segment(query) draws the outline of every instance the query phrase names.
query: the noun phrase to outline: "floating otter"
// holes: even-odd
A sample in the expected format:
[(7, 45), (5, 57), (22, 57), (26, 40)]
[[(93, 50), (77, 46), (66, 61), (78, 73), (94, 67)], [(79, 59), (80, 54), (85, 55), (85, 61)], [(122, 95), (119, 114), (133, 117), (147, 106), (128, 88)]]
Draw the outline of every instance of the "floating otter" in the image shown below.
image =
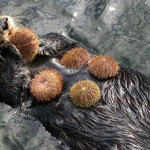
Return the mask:
[[(24, 62), (13, 45), (5, 41), (1, 41), (0, 46), (1, 63), (0, 70), (0, 100), (13, 107), (18, 107), (21, 114), (30, 115), (40, 121), (48, 131), (52, 133), (52, 135), (56, 137), (69, 146), (72, 150), (125, 150), (145, 150), (150, 149), (150, 78), (141, 74), (138, 72), (128, 68), (124, 68), (120, 66), (120, 71), (116, 77), (100, 80), (93, 76), (87, 69), (87, 63), (78, 69), (67, 69), (60, 65), (59, 61), (62, 54), (74, 47), (82, 46), (81, 45), (58, 34), (54, 33), (50, 33), (41, 37), (41, 43), (39, 49), (39, 53), (50, 55), (47, 57), (39, 56), (31, 63)], [(64, 82), (64, 86), (61, 94), (51, 101), (39, 104), (30, 92), (29, 88), (29, 84), (34, 75), (45, 68), (56, 69), (63, 75)], [(74, 105), (70, 99), (69, 94), (69, 90), (72, 85), (81, 80), (90, 80), (96, 82), (100, 87), (102, 96), (100, 101), (90, 108), (79, 108)]]

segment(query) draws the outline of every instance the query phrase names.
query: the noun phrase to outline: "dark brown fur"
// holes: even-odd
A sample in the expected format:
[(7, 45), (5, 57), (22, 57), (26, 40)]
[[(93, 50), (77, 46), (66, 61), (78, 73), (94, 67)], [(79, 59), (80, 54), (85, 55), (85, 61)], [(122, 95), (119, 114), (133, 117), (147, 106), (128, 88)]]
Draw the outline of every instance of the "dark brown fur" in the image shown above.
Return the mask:
[[(105, 80), (99, 80), (91, 75), (88, 71), (86, 63), (81, 69), (75, 70), (69, 70), (59, 65), (60, 56), (58, 55), (42, 58), (42, 57), (37, 58), (32, 64), (28, 64), (28, 69), (30, 70), (32, 77), (36, 73), (45, 68), (53, 68), (59, 71), (63, 75), (64, 83), (62, 94), (51, 102), (45, 103), (37, 103), (28, 90), (28, 86), (24, 88), (24, 79), (27, 79), (27, 84), (29, 77), (27, 73), (24, 77), (21, 73), (22, 67), (24, 67), (24, 62), (20, 59), (19, 55), (15, 52), (14, 48), (7, 43), (0, 43), (0, 49), (1, 55), (5, 60), (2, 64), (0, 75), (0, 80), (1, 88), (0, 93), (1, 101), (4, 101), (10, 105), (19, 104), (21, 103), (20, 113), (34, 117), (42, 123), (48, 131), (52, 133), (52, 135), (56, 137), (68, 145), (74, 150), (146, 150), (150, 149), (150, 78), (143, 75), (131, 69), (126, 69), (121, 67), (119, 73), (116, 77)], [(90, 108), (82, 109), (75, 107), (71, 101), (69, 95), (69, 89), (76, 82), (87, 79), (97, 82), (101, 89), (102, 93), (102, 97), (100, 101)], [(61, 36), (61, 41), (67, 43), (67, 39)], [(55, 38), (52, 40), (57, 44), (57, 34), (55, 34)], [(20, 96), (21, 94), (24, 100), (22, 104), (21, 100)], [(47, 42), (52, 42), (50, 38), (48, 38)], [(23, 66), (20, 68), (16, 66)], [(57, 50), (61, 52), (61, 49)]]

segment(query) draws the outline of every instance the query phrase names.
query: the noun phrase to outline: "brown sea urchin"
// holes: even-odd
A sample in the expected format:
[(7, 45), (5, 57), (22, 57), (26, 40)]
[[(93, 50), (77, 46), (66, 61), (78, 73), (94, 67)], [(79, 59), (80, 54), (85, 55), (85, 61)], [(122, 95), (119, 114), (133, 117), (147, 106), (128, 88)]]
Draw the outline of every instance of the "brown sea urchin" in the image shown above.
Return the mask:
[(95, 76), (96, 77), (100, 79), (104, 79), (109, 77), (113, 77), (117, 75), (119, 70), (119, 66), (115, 59), (112, 58), (107, 56), (99, 55), (94, 57), (93, 57), (90, 61), (88, 65), (89, 65), (89, 72)]
[(90, 54), (85, 50), (81, 48), (76, 48), (70, 51), (65, 54), (64, 55), (61, 60), (61, 62), (60, 60), (61, 65), (65, 66), (66, 68), (73, 69), (77, 69), (81, 67), (89, 60), (90, 56)]
[(71, 87), (70, 94), (71, 99), (75, 105), (81, 107), (81, 108), (85, 108), (89, 107), (93, 105), (97, 102), (98, 102), (101, 96), (100, 88), (99, 88), (97, 84), (91, 81), (87, 80), (82, 80), (84, 81), (80, 81)]
[(32, 61), (37, 53), (38, 53), (39, 43), (38, 37), (37, 36), (34, 32), (27, 28), (19, 28), (16, 32), (9, 37), (9, 41), (16, 46), (23, 58), (24, 59), (27, 61)]
[(30, 86), (32, 94), (36, 97), (36, 100), (40, 102), (45, 101), (49, 101), (51, 100), (60, 94), (62, 90), (63, 82), (62, 76), (59, 73), (59, 72), (53, 69), (45, 69), (45, 70), (40, 72), (39, 74), (35, 75), (34, 79), (32, 81)]

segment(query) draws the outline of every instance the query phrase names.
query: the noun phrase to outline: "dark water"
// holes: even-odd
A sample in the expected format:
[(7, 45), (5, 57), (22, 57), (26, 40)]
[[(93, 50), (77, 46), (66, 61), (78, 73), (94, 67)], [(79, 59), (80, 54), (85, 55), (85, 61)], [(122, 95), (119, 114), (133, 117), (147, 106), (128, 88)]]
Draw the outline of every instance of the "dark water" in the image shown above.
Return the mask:
[[(3, 14), (15, 16), (19, 23), (23, 25), (31, 28), (40, 35), (50, 32), (56, 32), (72, 38), (82, 43), (96, 53), (105, 54), (116, 58), (118, 62), (124, 66), (132, 68), (141, 72), (146, 75), (150, 76), (150, 0), (0, 0), (0, 13)], [(54, 150), (57, 146), (54, 139), (45, 131), (39, 122), (34, 122), (27, 120), (23, 122), (15, 113), (12, 109), (5, 105), (1, 104), (0, 109), (0, 130), (0, 150), (23, 149), (29, 150), (34, 149), (40, 149), (45, 150), (50, 149)]]

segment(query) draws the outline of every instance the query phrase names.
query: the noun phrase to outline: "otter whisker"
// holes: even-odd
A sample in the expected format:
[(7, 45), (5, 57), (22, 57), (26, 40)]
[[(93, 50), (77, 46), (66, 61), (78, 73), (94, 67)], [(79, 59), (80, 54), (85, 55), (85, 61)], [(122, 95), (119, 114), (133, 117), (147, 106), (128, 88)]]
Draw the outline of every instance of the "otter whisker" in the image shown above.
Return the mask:
[(25, 19), (15, 19), (14, 17), (14, 22), (21, 23), (25, 24), (27, 27), (27, 23), (23, 20)]
[(17, 15), (19, 16), (13, 16), (13, 18), (26, 18), (26, 16), (21, 16)]
[(19, 19), (21, 20), (13, 19), (17, 22), (22, 22), (24, 20)]
[(20, 23), (14, 20), (15, 25), (18, 24)]
[(25, 22), (21, 22), (26, 26), (29, 25)]
[(0, 62), (0, 65), (3, 66), (4, 66), (4, 64)]
[(15, 22), (16, 28), (20, 28), (24, 26), (23, 25), (19, 23)]
[(2, 61), (6, 61), (5, 60), (0, 54), (0, 58)]

